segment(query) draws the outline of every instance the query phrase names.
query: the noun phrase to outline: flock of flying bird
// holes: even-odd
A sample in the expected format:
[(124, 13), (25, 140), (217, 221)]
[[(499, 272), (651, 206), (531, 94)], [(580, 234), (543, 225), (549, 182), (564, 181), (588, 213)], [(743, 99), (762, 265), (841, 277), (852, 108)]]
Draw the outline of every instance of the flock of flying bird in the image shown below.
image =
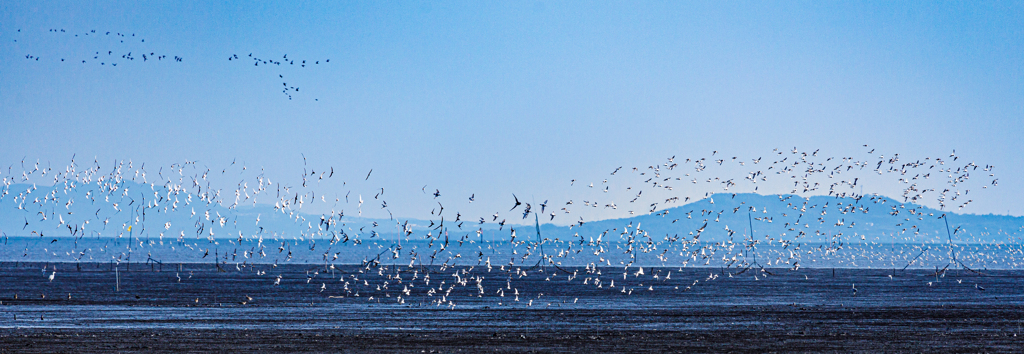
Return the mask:
[[(362, 192), (330, 195), (316, 188), (340, 177), (333, 167), (311, 169), (303, 156), (303, 171), (294, 185), (269, 179), (265, 171), (234, 162), (218, 171), (191, 161), (153, 168), (127, 161), (81, 163), (73, 157), (69, 165), (59, 170), (38, 162), (1, 172), (0, 208), (10, 217), (21, 219), (20, 230), (5, 224), (0, 255), (18, 260), (40, 252), (50, 261), (132, 263), (146, 253), (145, 263), (212, 263), (219, 270), (250, 271), (278, 285), (283, 277), (273, 272), (279, 264), (299, 263), (316, 265), (304, 281), (331, 296), (402, 302), (415, 298), (441, 306), (455, 306), (451, 294), (506, 297), (531, 304), (542, 296), (513, 286), (519, 278), (537, 277), (631, 294), (638, 290), (687, 290), (721, 277), (748, 275), (761, 280), (780, 270), (812, 266), (888, 265), (894, 268), (949, 258), (948, 266), (970, 270), (998, 250), (1017, 268), (1024, 252), (1017, 245), (995, 244), (974, 247), (955, 246), (951, 234), (946, 254), (935, 244), (913, 244), (923, 222), (944, 217), (911, 203), (931, 202), (943, 209), (967, 207), (974, 175), (985, 177), (982, 190), (998, 185), (991, 166), (960, 161), (958, 156), (905, 161), (897, 154), (883, 156), (865, 146), (866, 158), (818, 156), (819, 151), (773, 150), (769, 158), (743, 159), (719, 156), (717, 151), (700, 158), (671, 158), (645, 167), (615, 168), (607, 177), (585, 186), (568, 180), (569, 189), (583, 188), (583, 199), (536, 203), (511, 192), (507, 209), (471, 216), (451, 209), (481, 202), (475, 193), (456, 198), (438, 188), (422, 187), (423, 198), (434, 204), (426, 221), (395, 218), (380, 186), (365, 195), (389, 217), (377, 220), (345, 215), (346, 206), (361, 215), (366, 202)], [(856, 226), (843, 220), (879, 209), (901, 222), (900, 254), (894, 258), (895, 246), (854, 237), (835, 231)], [(779, 195), (769, 214), (768, 205), (730, 203), (740, 191), (755, 192), (762, 186), (776, 190), (783, 186), (793, 194)], [(855, 187), (895, 177), (902, 191), (901, 200), (858, 193)], [(596, 210), (649, 217), (636, 219), (583, 220)], [(683, 267), (707, 267), (709, 275), (679, 284)], [(348, 181), (369, 183), (373, 170), (353, 178)], [(340, 272), (335, 265), (358, 265), (358, 272)], [(740, 231), (721, 220), (746, 220)], [(800, 195), (833, 198), (822, 204)], [(565, 227), (546, 225), (542, 234), (541, 219), (546, 222), (561, 222)], [(675, 267), (680, 268), (671, 287), (666, 286)], [(831, 222), (829, 212), (850, 216)], [(367, 273), (377, 273), (376, 284), (369, 283)], [(708, 173), (718, 168), (726, 175)], [(46, 275), (54, 282), (55, 270)]]
[[(176, 55), (159, 54), (153, 51), (141, 49), (140, 45), (145, 42), (145, 38), (137, 37), (135, 33), (122, 33), (114, 31), (104, 31), (90, 30), (77, 33), (63, 29), (47, 29), (48, 34), (60, 36), (64, 39), (70, 39), (93, 40), (93, 42), (102, 41), (99, 45), (107, 47), (103, 50), (94, 50), (88, 54), (74, 54), (74, 59), (69, 56), (59, 55), (46, 59), (58, 62), (79, 62), (83, 64), (93, 64), (97, 63), (103, 66), (110, 66), (115, 67), (119, 64), (124, 64), (137, 61), (144, 62), (154, 61), (159, 62), (165, 61), (176, 62), (182, 62), (183, 58)], [(27, 60), (36, 61), (43, 59), (43, 55), (28, 53), (23, 57)], [(18, 29), (15, 34), (21, 34), (22, 30)], [(18, 39), (13, 39), (13, 43), (18, 43)]]
[[(250, 53), (245, 57), (240, 57), (236, 54), (229, 55), (228, 60), (235, 62), (244, 60), (252, 63), (254, 67), (260, 67), (261, 65), (265, 68), (270, 68), (280, 70), (282, 66), (286, 67), (301, 68), (312, 67), (321, 65), (321, 61), (325, 64), (330, 63), (330, 59), (316, 60), (297, 59), (293, 58), (289, 59), (286, 53), (279, 59), (270, 59), (255, 57)], [(294, 85), (289, 85), (283, 73), (277, 73), (278, 78), (282, 80), (282, 93), (287, 96), (289, 100), (293, 100), (293, 93), (299, 93), (300, 87)], [(319, 99), (314, 100), (319, 101)]]
[[(114, 67), (135, 62), (163, 61), (182, 62), (184, 57), (176, 55), (159, 54), (154, 51), (145, 49), (140, 46), (147, 41), (143, 38), (137, 37), (135, 33), (123, 33), (115, 31), (102, 31), (92, 30), (77, 32), (66, 30), (62, 28), (47, 29), (47, 34), (57, 36), (62, 40), (90, 40), (86, 44), (95, 47), (90, 52), (83, 53), (51, 55), (44, 55), (36, 53), (25, 53), (24, 58), (30, 61), (50, 60), (58, 62), (79, 62), (83, 64), (97, 64)], [(301, 59), (289, 58), (287, 54), (275, 59), (269, 58), (261, 58), (250, 53), (244, 57), (234, 54), (228, 56), (228, 61), (237, 62), (244, 59), (255, 67), (274, 68), (275, 73), (282, 82), (282, 93), (290, 100), (300, 91), (300, 87), (294, 84), (289, 85), (282, 70), (286, 68), (310, 68), (330, 63), (330, 59)], [(13, 43), (23, 43), (22, 28), (15, 31)], [(102, 46), (104, 49), (94, 49)]]

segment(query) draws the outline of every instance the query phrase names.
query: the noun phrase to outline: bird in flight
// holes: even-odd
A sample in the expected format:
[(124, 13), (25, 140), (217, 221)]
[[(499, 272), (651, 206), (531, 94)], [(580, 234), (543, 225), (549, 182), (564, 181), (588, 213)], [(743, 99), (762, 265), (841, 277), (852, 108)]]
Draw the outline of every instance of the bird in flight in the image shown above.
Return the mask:
[(512, 209), (509, 210), (511, 211), (515, 209), (522, 204), (514, 194), (513, 195), (514, 199), (515, 197), (515, 204)]

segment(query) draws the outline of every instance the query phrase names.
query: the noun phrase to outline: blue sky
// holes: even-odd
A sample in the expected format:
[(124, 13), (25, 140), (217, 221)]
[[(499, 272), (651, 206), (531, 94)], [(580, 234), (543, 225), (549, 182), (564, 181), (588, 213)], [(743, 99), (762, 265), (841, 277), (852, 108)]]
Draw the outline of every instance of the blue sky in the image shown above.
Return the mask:
[[(158, 166), (192, 159), (216, 169), (236, 160), (284, 182), (297, 183), (305, 158), (315, 171), (332, 166), (346, 183), (325, 185), (321, 193), (340, 194), (388, 188), (395, 211), (416, 218), (434, 202), (420, 197), (423, 185), (457, 197), (463, 208), (485, 215), (509, 206), (511, 193), (538, 199), (573, 199), (575, 194), (568, 181), (601, 182), (617, 166), (649, 166), (670, 157), (709, 157), (711, 152), (750, 159), (793, 147), (837, 157), (864, 154), (863, 145), (910, 159), (947, 156), (955, 149), (959, 158), (997, 166), (1000, 185), (979, 195), (967, 212), (1024, 214), (1024, 158), (1024, 74), (1024, 2), (348, 2), (314, 3), (44, 2), (0, 2), (0, 45), (0, 165), (19, 167), (22, 157), (64, 167), (73, 155), (101, 160), (130, 159)], [(119, 66), (95, 65), (95, 51), (180, 55), (182, 62), (120, 61)], [(245, 59), (250, 53), (259, 58), (329, 60), (309, 67), (253, 65), (251, 61), (226, 60), (234, 53)], [(131, 33), (144, 41), (120, 43), (99, 32)], [(865, 192), (899, 194), (890, 184), (867, 185)], [(301, 88), (289, 99), (282, 91), (282, 81)], [(471, 193), (479, 203), (463, 203)], [(362, 179), (373, 168), (371, 181)]]

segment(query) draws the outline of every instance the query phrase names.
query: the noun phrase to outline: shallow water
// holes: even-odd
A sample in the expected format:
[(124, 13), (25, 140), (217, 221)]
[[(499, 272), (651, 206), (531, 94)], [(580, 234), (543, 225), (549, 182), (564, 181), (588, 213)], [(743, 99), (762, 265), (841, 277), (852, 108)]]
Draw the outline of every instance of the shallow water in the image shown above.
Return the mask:
[(629, 267), (623, 280), (624, 268), (520, 268), (383, 266), (379, 267), (304, 265), (250, 265), (219, 269), (212, 264), (137, 265), (101, 263), (18, 263), (0, 263), (0, 346), (21, 352), (94, 351), (270, 350), (275, 351), (542, 351), (546, 352), (611, 351), (921, 351), (1014, 351), (1024, 345), (1024, 270), (991, 270), (980, 274), (960, 269), (936, 273), (919, 269), (893, 270), (774, 268), (765, 269), (673, 268)]
[(382, 264), (424, 266), (448, 264), (464, 266), (491, 265), (533, 266), (543, 258), (546, 265), (570, 266), (721, 267), (744, 267), (751, 265), (779, 268), (795, 268), (928, 269), (943, 268), (956, 258), (956, 267), (964, 266), (974, 269), (1024, 269), (1024, 244), (940, 244), (819, 243), (763, 244), (748, 248), (743, 245), (699, 242), (611, 242), (545, 241), (539, 246), (534, 242), (478, 242), (468, 239), (407, 240), (401, 243), (378, 238), (344, 242), (327, 239), (304, 239), (264, 238), (175, 240), (170, 238), (76, 238), (0, 237), (0, 261), (24, 262), (149, 263), (217, 263), (232, 267), (236, 264), (363, 264), (368, 261), (376, 261)]
[[(241, 270), (220, 270), (209, 264), (165, 265), (162, 271), (155, 267), (138, 267), (132, 271), (122, 264), (115, 271), (110, 264), (82, 264), (4, 263), (0, 272), (0, 297), (4, 311), (0, 327), (95, 328), (171, 328), (182, 326), (197, 328), (421, 328), (443, 319), (463, 321), (475, 311), (537, 310), (642, 311), (662, 310), (702, 312), (712, 309), (776, 306), (864, 308), (868, 309), (928, 307), (952, 304), (959, 306), (1024, 306), (1024, 271), (990, 271), (980, 274), (962, 270), (948, 270), (937, 275), (932, 271), (916, 270), (900, 271), (882, 270), (835, 269), (781, 269), (647, 268), (639, 275), (640, 268), (510, 268), (460, 267), (378, 267), (339, 266), (333, 269), (312, 265), (251, 265)], [(658, 328), (682, 324), (634, 323), (635, 328)], [(487, 320), (492, 327), (504, 323)], [(507, 325), (523, 325), (513, 320)]]

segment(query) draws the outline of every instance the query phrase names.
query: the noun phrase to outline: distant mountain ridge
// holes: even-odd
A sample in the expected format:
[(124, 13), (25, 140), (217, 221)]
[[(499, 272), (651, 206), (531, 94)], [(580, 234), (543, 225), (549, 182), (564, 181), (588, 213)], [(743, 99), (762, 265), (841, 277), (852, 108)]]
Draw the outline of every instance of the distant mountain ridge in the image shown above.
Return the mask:
[(577, 235), (588, 238), (607, 232), (614, 235), (639, 227), (651, 237), (675, 237), (708, 241), (738, 241), (749, 237), (751, 225), (757, 239), (762, 241), (787, 239), (802, 242), (828, 242), (834, 238), (857, 239), (869, 242), (887, 243), (891, 242), (906, 243), (948, 242), (945, 220), (941, 216), (948, 215), (949, 233), (955, 242), (993, 242), (1020, 243), (1024, 232), (1024, 216), (958, 214), (934, 209), (911, 203), (905, 203), (883, 196), (865, 196), (861, 198), (820, 196), (804, 197), (793, 195), (765, 195), (744, 193), (740, 194), (714, 194), (705, 199), (649, 214), (625, 218), (586, 222), (571, 228), (545, 225), (541, 228), (544, 235)]
[[(492, 222), (465, 221), (461, 228), (449, 220), (442, 229), (439, 220), (359, 218), (348, 215), (321, 215), (303, 212), (299, 209), (260, 204), (230, 208), (211, 202), (174, 193), (174, 186), (122, 182), (115, 190), (108, 183), (79, 183), (73, 186), (39, 187), (26, 184), (13, 184), (0, 188), (0, 232), (7, 235), (88, 236), (114, 236), (136, 232), (163, 238), (232, 238), (263, 233), (287, 237), (350, 238), (394, 238), (398, 233), (422, 238), (427, 232), (437, 235), (445, 231), (455, 235), (508, 240), (514, 229), (520, 239), (536, 237), (533, 225), (498, 225)], [(757, 242), (825, 242), (858, 240), (881, 243), (938, 243), (952, 241), (963, 243), (1021, 243), (1024, 235), (1024, 217), (960, 214), (937, 210), (883, 196), (852, 197), (742, 194), (720, 193), (684, 205), (626, 218), (588, 221), (569, 226), (542, 224), (539, 229), (543, 237), (551, 239), (602, 238), (607, 241), (636, 237), (743, 242), (750, 239), (750, 228)]]
[[(133, 226), (133, 231), (171, 238), (183, 237), (192, 238), (198, 237), (229, 238), (236, 237), (241, 233), (247, 236), (260, 233), (294, 236), (313, 230), (342, 237), (373, 236), (373, 231), (397, 233), (398, 220), (354, 217), (340, 213), (321, 219), (321, 215), (306, 213), (296, 208), (284, 208), (263, 204), (230, 207), (185, 196), (177, 196), (167, 192), (164, 186), (121, 181), (116, 190), (110, 190), (109, 184), (78, 184), (65, 190), (61, 184), (57, 189), (26, 184), (14, 184), (0, 188), (0, 194), (6, 194), (0, 201), (0, 232), (7, 235), (36, 235), (69, 236), (73, 235), (112, 236), (129, 233), (128, 226)], [(400, 222), (411, 230), (425, 229), (429, 222), (412, 219)]]

